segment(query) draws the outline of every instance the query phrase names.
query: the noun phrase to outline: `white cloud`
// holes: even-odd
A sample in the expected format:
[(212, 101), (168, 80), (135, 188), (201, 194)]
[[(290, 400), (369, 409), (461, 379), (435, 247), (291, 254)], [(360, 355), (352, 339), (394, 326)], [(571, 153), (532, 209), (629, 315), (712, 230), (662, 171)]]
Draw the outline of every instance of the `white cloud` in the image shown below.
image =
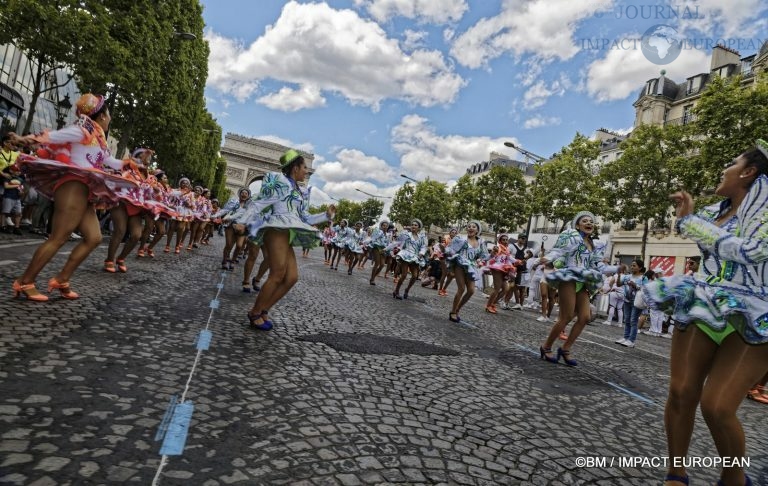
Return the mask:
[[(679, 15), (679, 21), (678, 30), (682, 32), (690, 32), (694, 30), (711, 35), (719, 35), (723, 37), (734, 37), (746, 39), (765, 31), (766, 25), (766, 17), (765, 13), (768, 6), (764, 0), (730, 0), (726, 2), (719, 0), (698, 0), (694, 2), (687, 0), (670, 0), (670, 5)], [(740, 53), (744, 55), (751, 53)]]
[(404, 51), (412, 51), (418, 48), (423, 47), (425, 39), (427, 38), (427, 32), (421, 31), (415, 31), (408, 29), (406, 29), (403, 34), (404, 38), (402, 44)]
[(385, 22), (391, 18), (398, 16), (416, 20), (421, 23), (441, 24), (458, 21), (469, 8), (465, 0), (355, 0), (354, 4), (367, 10), (373, 18), (380, 22)]
[(503, 144), (506, 141), (520, 143), (512, 137), (500, 139), (479, 136), (473, 137), (457, 135), (438, 135), (426, 118), (414, 114), (403, 117), (400, 123), (392, 129), (392, 141), (394, 149), (400, 154), (400, 169), (405, 174), (418, 179), (427, 178), (442, 181), (455, 180), (466, 173), (467, 168), (476, 163), (487, 160), (491, 151), (503, 151), (512, 156), (516, 155), (515, 150), (505, 148)]
[(268, 78), (289, 84), (313, 87), (320, 92), (338, 93), (353, 104), (367, 105), (378, 111), (381, 101), (388, 99), (398, 99), (422, 106), (431, 106), (452, 103), (466, 82), (455, 72), (453, 67), (439, 51), (422, 49), (407, 53), (401, 50), (398, 39), (388, 37), (382, 28), (374, 22), (363, 19), (353, 10), (336, 10), (323, 3), (302, 4), (291, 0), (284, 6), (280, 18), (257, 39), (247, 47), (209, 30), (205, 36), (210, 46), (208, 85), (242, 101), (253, 95), (259, 89), (261, 80)]
[(542, 106), (546, 103), (548, 98), (554, 95), (561, 96), (565, 93), (565, 90), (558, 81), (554, 81), (548, 88), (543, 80), (539, 80), (538, 82), (529, 88), (524, 95), (523, 100), (523, 105), (526, 110), (531, 110)]
[(531, 129), (557, 125), (561, 124), (561, 118), (557, 117), (545, 117), (537, 115), (525, 121), (523, 127), (526, 129)]
[(278, 92), (269, 94), (258, 99), (257, 102), (266, 106), (272, 109), (288, 112), (294, 112), (303, 109), (325, 106), (326, 100), (315, 86), (304, 85), (298, 91), (287, 87), (281, 88)]
[(606, 56), (590, 64), (587, 71), (586, 88), (589, 95), (601, 102), (619, 100), (624, 99), (633, 94), (639, 94), (639, 91), (649, 79), (659, 76), (662, 69), (666, 71), (666, 76), (676, 82), (683, 82), (687, 77), (709, 71), (709, 55), (700, 50), (690, 49), (683, 49), (677, 59), (668, 65), (662, 66), (653, 63), (647, 60), (640, 49), (640, 35), (630, 35), (617, 42), (618, 46), (634, 46), (638, 48), (614, 49), (608, 50)]
[(486, 65), (491, 60), (507, 53), (513, 53), (517, 56), (532, 54), (542, 59), (553, 59), (568, 60), (580, 50), (574, 42), (573, 36), (579, 22), (611, 6), (613, 0), (594, 0), (587, 2), (568, 0), (505, 0), (500, 14), (494, 17), (481, 19), (456, 39), (451, 49), (451, 53), (461, 64), (471, 68), (476, 68)]
[(315, 165), (315, 175), (330, 183), (339, 183), (352, 180), (368, 180), (385, 183), (394, 180), (397, 176), (392, 167), (388, 165), (385, 161), (377, 157), (367, 155), (359, 150), (353, 149), (342, 149), (336, 155), (337, 160)]

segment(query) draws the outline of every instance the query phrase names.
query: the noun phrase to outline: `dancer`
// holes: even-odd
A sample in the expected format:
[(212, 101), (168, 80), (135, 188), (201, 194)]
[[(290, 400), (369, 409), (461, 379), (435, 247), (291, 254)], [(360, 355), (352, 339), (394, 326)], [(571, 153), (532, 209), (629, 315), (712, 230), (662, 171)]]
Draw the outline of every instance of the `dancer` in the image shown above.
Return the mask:
[[(660, 278), (644, 287), (646, 303), (670, 314), (677, 329), (673, 334), (670, 361), (670, 388), (665, 410), (665, 424), (670, 458), (687, 456), (693, 430), (696, 409), (699, 405), (720, 457), (747, 458), (744, 432), (736, 413), (746, 394), (768, 369), (768, 264), (768, 143), (759, 140), (756, 147), (739, 155), (725, 168), (715, 194), (727, 198), (718, 204), (706, 207), (694, 216), (694, 200), (686, 191), (671, 195), (678, 220), (676, 226), (683, 235), (697, 242), (702, 253), (701, 274)], [(751, 481), (739, 464), (721, 470), (720, 485), (750, 485)], [(688, 477), (684, 468), (671, 463), (665, 481), (668, 486), (688, 484)]]
[(273, 325), (268, 316), (269, 311), (298, 281), (297, 259), (291, 246), (316, 247), (320, 240), (320, 232), (312, 225), (333, 219), (336, 207), (330, 204), (326, 212), (313, 215), (309, 214), (310, 189), (303, 189), (299, 184), (307, 177), (308, 169), (304, 158), (297, 150), (289, 149), (280, 159), (282, 173), (270, 173), (265, 177), (258, 197), (252, 204), (245, 216), (252, 240), (266, 250), (269, 263), (269, 275), (266, 282), (261, 289), (248, 316), (251, 327), (262, 330), (270, 330)]
[[(428, 249), (428, 241), (425, 233), (422, 229), (424, 224), (418, 219), (414, 219), (411, 224), (410, 231), (404, 231), (401, 239), (400, 250), (397, 254), (396, 259), (398, 263), (398, 279), (393, 293), (393, 297), (399, 300), (407, 299), (410, 290), (418, 278), (420, 269), (426, 265), (425, 256)], [(400, 289), (408, 273), (412, 275), (407, 287), (402, 296), (400, 296)]]
[(450, 270), (454, 275), (457, 286), (457, 290), (449, 317), (452, 322), (461, 322), (459, 315), (460, 310), (473, 295), (476, 287), (475, 282), (480, 279), (481, 272), (479, 268), (479, 262), (486, 262), (489, 257), (485, 241), (480, 238), (481, 226), (478, 221), (471, 221), (467, 226), (467, 237), (455, 236), (446, 248), (446, 259)]
[[(444, 253), (441, 259), (441, 269), (442, 273), (438, 293), (439, 296), (447, 296), (447, 289), (454, 277), (454, 275), (450, 270)], [(445, 236), (443, 243), (443, 247), (446, 248), (450, 245), (452, 240), (458, 235), (458, 227), (453, 227), (449, 229), (449, 234)]]
[(493, 314), (497, 314), (496, 303), (502, 297), (507, 290), (508, 281), (514, 278), (519, 262), (511, 256), (508, 244), (509, 238), (507, 234), (501, 234), (498, 238), (491, 257), (488, 262), (487, 268), (490, 272), (492, 276), (494, 289), (489, 296), (485, 311)]
[[(155, 257), (154, 248), (157, 243), (161, 241), (166, 232), (170, 232), (171, 223), (176, 215), (176, 213), (170, 206), (169, 194), (171, 190), (166, 173), (161, 170), (157, 170), (154, 175), (157, 182), (155, 188), (155, 199), (161, 203), (163, 209), (158, 216), (159, 219), (154, 221), (155, 234), (151, 241), (146, 248), (146, 254), (151, 257)], [(167, 248), (170, 252), (170, 247)]]
[(389, 243), (387, 232), (389, 228), (389, 221), (382, 221), (377, 229), (373, 231), (369, 243), (373, 256), (373, 262), (371, 277), (369, 281), (370, 285), (376, 285), (375, 279), (384, 267), (385, 263), (385, 257), (383, 251)]
[[(577, 361), (571, 358), (571, 347), (591, 318), (590, 293), (601, 286), (603, 278), (601, 273), (615, 273), (616, 267), (608, 266), (604, 261), (605, 244), (591, 240), (595, 226), (595, 217), (591, 212), (583, 211), (574, 216), (571, 224), (572, 228), (561, 233), (555, 245), (548, 255), (541, 258), (542, 262), (552, 261), (556, 270), (546, 276), (548, 283), (558, 290), (560, 304), (558, 319), (540, 349), (541, 358), (556, 364), (562, 357), (567, 366), (577, 366)], [(558, 350), (556, 356), (552, 356), (552, 345), (575, 315), (577, 319), (566, 341)]]
[(75, 230), (79, 230), (83, 237), (73, 249), (61, 271), (48, 281), (48, 291), (58, 290), (64, 299), (76, 299), (80, 296), (70, 288), (70, 279), (75, 270), (101, 242), (102, 238), (99, 222), (96, 214), (95, 205), (115, 204), (119, 197), (116, 191), (136, 189), (136, 183), (102, 171), (106, 167), (119, 171), (133, 162), (118, 160), (110, 155), (105, 134), (112, 118), (102, 96), (86, 93), (76, 103), (77, 122), (60, 130), (21, 137), (11, 134), (14, 143), (23, 145), (42, 144), (51, 144), (49, 148), (37, 152), (41, 159), (20, 155), (17, 162), (39, 192), (55, 201), (52, 218), (52, 232), (49, 238), (37, 248), (22, 276), (13, 282), (13, 291), (17, 297), (23, 294), (31, 301), (47, 301), (48, 297), (39, 293), (35, 287), (35, 278), (68, 240)]
[(238, 196), (229, 200), (219, 211), (212, 216), (215, 219), (222, 218), (222, 223), (225, 227), (225, 243), (222, 255), (221, 269), (226, 270), (234, 270), (234, 261), (241, 252), (246, 240), (246, 229), (244, 217), (252, 203), (251, 198), (251, 191), (247, 188), (241, 188), (238, 192)]
[(339, 224), (339, 225), (334, 228), (335, 236), (332, 241), (334, 249), (330, 264), (330, 269), (333, 270), (338, 271), (338, 265), (342, 257), (346, 255), (346, 242), (348, 238), (351, 238), (353, 231), (348, 225), (348, 219), (342, 219)]

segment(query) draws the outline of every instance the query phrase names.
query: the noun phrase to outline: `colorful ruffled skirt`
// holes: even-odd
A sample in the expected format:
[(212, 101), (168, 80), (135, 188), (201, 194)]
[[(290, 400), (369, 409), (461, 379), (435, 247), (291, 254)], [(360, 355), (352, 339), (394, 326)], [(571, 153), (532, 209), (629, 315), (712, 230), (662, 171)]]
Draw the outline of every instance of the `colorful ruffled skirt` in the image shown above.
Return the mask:
[(62, 184), (72, 181), (79, 181), (89, 188), (89, 202), (100, 208), (108, 208), (116, 205), (118, 201), (124, 198), (126, 193), (139, 190), (139, 186), (134, 182), (117, 175), (110, 174), (95, 168), (86, 168), (70, 163), (47, 159), (43, 159), (22, 154), (17, 159), (17, 163), (29, 184), (36, 188), (39, 192), (49, 199), (53, 199), (56, 191)]
[(410, 264), (417, 264), (422, 268), (426, 266), (426, 262), (425, 262), (423, 257), (417, 253), (411, 250), (407, 249), (401, 249), (397, 254), (396, 259), (402, 261), (406, 262)]
[(603, 280), (603, 274), (597, 270), (579, 267), (568, 267), (555, 270), (546, 275), (547, 284), (555, 288), (559, 287), (559, 284), (563, 282), (576, 282), (577, 286), (577, 291), (584, 287), (591, 293), (597, 290), (602, 286)]
[(722, 281), (712, 284), (687, 276), (676, 276), (657, 279), (646, 284), (643, 289), (646, 300), (650, 307), (662, 311), (671, 316), (677, 328), (684, 329), (693, 322), (703, 324), (716, 331), (723, 331), (729, 323), (748, 344), (761, 344), (768, 343), (768, 289), (763, 288), (763, 294), (758, 294), (747, 288), (735, 285), (727, 281)]

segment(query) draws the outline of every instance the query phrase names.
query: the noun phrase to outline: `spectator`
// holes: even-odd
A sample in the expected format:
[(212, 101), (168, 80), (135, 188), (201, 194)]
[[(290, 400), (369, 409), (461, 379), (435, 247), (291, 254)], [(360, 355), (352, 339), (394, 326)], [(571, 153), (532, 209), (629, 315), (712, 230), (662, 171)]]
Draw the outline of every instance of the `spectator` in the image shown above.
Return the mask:
[[(2, 201), (3, 231), (8, 233), (13, 232), (13, 234), (21, 235), (20, 225), (22, 209), (21, 198), (24, 180), (17, 166), (11, 165), (2, 170), (4, 192)], [(7, 222), (6, 218), (10, 218), (13, 228), (6, 226)]]

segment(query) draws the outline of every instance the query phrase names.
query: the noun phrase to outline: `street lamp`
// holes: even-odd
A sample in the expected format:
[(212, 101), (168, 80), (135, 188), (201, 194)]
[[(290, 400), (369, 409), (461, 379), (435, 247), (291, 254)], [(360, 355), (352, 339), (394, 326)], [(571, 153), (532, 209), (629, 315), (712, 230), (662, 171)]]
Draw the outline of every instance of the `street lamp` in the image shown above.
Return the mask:
[[(531, 152), (517, 145), (512, 142), (507, 141), (503, 143), (506, 146), (514, 149), (522, 154), (528, 158), (533, 159), (537, 167), (546, 160), (546, 158)], [(534, 214), (531, 213), (529, 216), (525, 231), (526, 235), (529, 235)], [(536, 186), (536, 178), (533, 179), (532, 187), (535, 188)]]
[(181, 32), (175, 31), (174, 30), (173, 35), (178, 38), (184, 40), (192, 41), (197, 39), (197, 37), (194, 33), (188, 32)]
[(388, 199), (392, 199), (392, 197), (379, 195), (372, 194), (362, 190), (358, 188), (355, 189), (355, 190), (371, 197), (378, 198)]
[(419, 180), (411, 177), (404, 174), (400, 174), (401, 177), (413, 182), (418, 183), (423, 182)]
[(61, 129), (66, 123), (66, 119), (72, 107), (72, 104), (70, 100), (69, 93), (67, 93), (63, 99), (58, 101), (56, 110), (57, 112), (57, 129)]

